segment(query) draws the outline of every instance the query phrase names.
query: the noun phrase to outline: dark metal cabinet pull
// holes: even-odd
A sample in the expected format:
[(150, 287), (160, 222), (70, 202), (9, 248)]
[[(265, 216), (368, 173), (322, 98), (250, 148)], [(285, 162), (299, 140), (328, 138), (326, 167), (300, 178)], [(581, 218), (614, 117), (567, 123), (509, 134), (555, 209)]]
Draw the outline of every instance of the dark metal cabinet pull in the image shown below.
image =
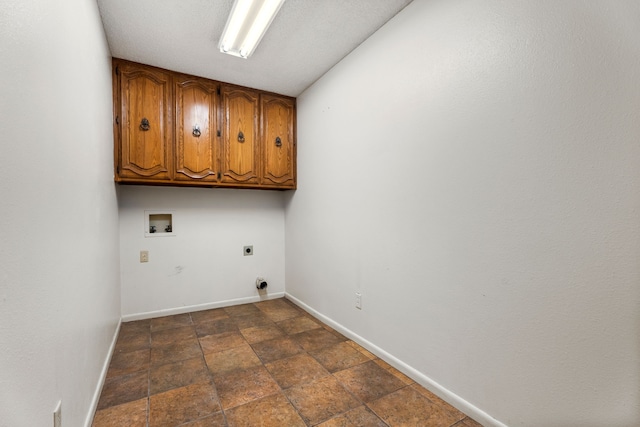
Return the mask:
[(148, 119), (147, 118), (143, 118), (139, 126), (140, 130), (144, 131), (148, 131), (150, 128), (150, 124)]
[(193, 128), (192, 135), (196, 137), (202, 136), (201, 135), (201, 131), (199, 125), (196, 124)]
[(280, 137), (276, 137), (275, 142), (276, 147), (281, 147), (282, 143), (282, 141)]
[(243, 142), (245, 142), (245, 138), (243, 133), (241, 130), (238, 135), (238, 141), (242, 143)]

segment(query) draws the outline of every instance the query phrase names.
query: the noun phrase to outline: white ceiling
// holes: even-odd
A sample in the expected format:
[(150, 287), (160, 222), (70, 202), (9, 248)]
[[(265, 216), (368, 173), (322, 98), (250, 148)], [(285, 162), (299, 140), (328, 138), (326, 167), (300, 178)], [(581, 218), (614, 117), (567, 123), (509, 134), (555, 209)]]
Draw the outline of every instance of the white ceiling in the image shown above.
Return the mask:
[(296, 97), (407, 5), (412, 0), (286, 0), (254, 54), (248, 60), (220, 53), (217, 45), (234, 0), (97, 0), (112, 56), (172, 70)]

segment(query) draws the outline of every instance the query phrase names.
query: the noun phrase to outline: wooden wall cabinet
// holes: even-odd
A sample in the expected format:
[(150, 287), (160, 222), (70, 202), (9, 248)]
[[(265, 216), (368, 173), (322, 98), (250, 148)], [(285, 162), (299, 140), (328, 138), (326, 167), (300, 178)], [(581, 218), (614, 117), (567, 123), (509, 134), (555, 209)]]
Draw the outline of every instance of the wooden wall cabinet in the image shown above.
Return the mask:
[(287, 188), (295, 188), (295, 172), (296, 168), (295, 161), (295, 103), (289, 99), (266, 94), (261, 96), (260, 111), (262, 133), (261, 150), (262, 161), (261, 184), (266, 187)]
[(224, 120), (223, 132), (222, 165), (222, 183), (249, 184), (255, 185), (259, 183), (259, 173), (258, 169), (260, 149), (259, 145), (258, 108), (259, 93), (257, 91), (230, 86), (222, 86), (222, 108)]
[(219, 145), (217, 109), (219, 85), (206, 80), (182, 76), (176, 79), (175, 87), (176, 123), (176, 168), (175, 181), (218, 183), (218, 157)]
[(116, 123), (120, 125), (116, 137), (119, 133), (120, 143), (116, 155), (117, 161), (116, 178), (151, 181), (166, 181), (172, 178), (172, 129), (171, 114), (172, 110), (171, 99), (171, 78), (169, 74), (149, 67), (129, 65), (125, 63), (116, 68), (117, 79), (114, 89), (114, 94), (118, 101), (115, 103)]
[(115, 181), (125, 184), (223, 187), (269, 189), (296, 189), (295, 99), (287, 97), (173, 72), (114, 58), (114, 89)]

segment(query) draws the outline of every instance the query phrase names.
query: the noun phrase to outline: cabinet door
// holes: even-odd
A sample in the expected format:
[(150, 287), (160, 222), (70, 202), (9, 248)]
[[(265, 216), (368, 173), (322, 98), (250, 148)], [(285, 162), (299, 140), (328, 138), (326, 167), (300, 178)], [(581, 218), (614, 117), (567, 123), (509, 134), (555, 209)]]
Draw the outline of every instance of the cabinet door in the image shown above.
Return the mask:
[(217, 108), (218, 103), (216, 93), (218, 86), (211, 82), (204, 80), (187, 77), (177, 79), (175, 87), (176, 105), (176, 170), (175, 179), (181, 181), (217, 182), (218, 163)]
[(281, 188), (295, 188), (295, 131), (294, 127), (295, 107), (294, 101), (290, 99), (271, 95), (261, 95), (261, 102), (262, 138), (261, 144), (262, 162), (263, 167), (261, 177), (261, 186), (275, 186)]
[(125, 63), (117, 65), (117, 73), (119, 77), (121, 112), (121, 132), (118, 175), (122, 178), (165, 181), (171, 179), (171, 146), (172, 136), (171, 129), (170, 78), (169, 74), (151, 68)]
[(251, 184), (258, 184), (258, 164), (259, 159), (258, 142), (258, 96), (257, 92), (245, 89), (228, 86), (223, 86), (222, 93), (224, 117), (221, 173), (222, 171), (222, 183)]

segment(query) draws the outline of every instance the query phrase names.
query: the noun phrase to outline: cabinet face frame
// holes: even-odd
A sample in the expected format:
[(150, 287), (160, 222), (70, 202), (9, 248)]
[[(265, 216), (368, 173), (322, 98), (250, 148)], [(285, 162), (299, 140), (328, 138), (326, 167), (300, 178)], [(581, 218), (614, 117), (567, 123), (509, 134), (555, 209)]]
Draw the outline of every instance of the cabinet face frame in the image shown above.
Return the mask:
[(188, 76), (181, 75), (176, 77), (175, 85), (176, 163), (175, 181), (182, 181), (219, 182), (219, 152), (220, 148), (219, 125), (219, 83)]
[(296, 178), (296, 147), (295, 118), (296, 112), (294, 100), (284, 97), (267, 94), (261, 94), (260, 99), (261, 141), (262, 154), (261, 165), (261, 186), (274, 186), (280, 188), (295, 188)]
[[(116, 109), (119, 127), (118, 132), (119, 143), (117, 172), (120, 178), (127, 178), (154, 181), (169, 181), (172, 177), (172, 153), (173, 129), (171, 117), (172, 108), (171, 75), (147, 66), (131, 66), (126, 63), (114, 63), (114, 71), (117, 82), (118, 95), (120, 108)], [(151, 101), (157, 102), (157, 106)]]

